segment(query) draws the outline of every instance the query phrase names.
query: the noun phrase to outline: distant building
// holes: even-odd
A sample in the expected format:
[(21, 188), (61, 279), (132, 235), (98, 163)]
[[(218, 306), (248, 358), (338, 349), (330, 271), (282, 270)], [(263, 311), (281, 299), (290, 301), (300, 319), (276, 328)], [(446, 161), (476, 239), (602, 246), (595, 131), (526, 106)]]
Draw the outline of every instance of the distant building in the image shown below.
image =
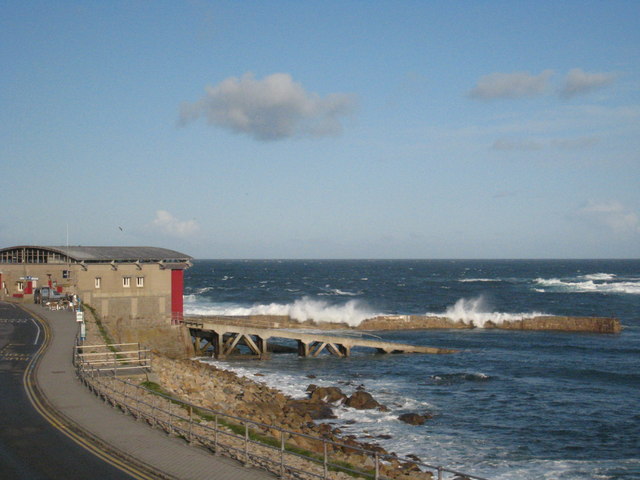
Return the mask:
[(0, 299), (10, 299), (26, 301), (33, 301), (36, 287), (50, 287), (63, 294), (76, 295), (85, 303), (93, 307), (103, 318), (118, 322), (133, 323), (138, 319), (144, 319), (159, 323), (178, 323), (183, 314), (183, 271), (191, 266), (192, 257), (172, 250), (153, 247), (112, 247), (100, 246), (86, 247), (80, 246), (58, 247), (36, 246), (16, 246), (0, 249)]

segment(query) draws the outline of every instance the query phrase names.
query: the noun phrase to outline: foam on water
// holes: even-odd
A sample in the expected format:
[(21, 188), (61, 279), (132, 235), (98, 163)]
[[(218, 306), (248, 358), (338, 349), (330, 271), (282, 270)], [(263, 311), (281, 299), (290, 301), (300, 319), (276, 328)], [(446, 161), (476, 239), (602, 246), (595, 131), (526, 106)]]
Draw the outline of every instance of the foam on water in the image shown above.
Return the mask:
[(545, 315), (540, 312), (516, 313), (497, 312), (491, 310), (484, 296), (481, 295), (470, 299), (464, 298), (459, 299), (455, 304), (447, 308), (444, 314), (440, 313), (427, 313), (428, 316), (444, 316), (454, 321), (461, 321), (468, 325), (472, 325), (478, 328), (483, 328), (486, 322), (490, 321), (499, 325), (505, 322), (525, 319)]
[(604, 281), (609, 280), (613, 280), (616, 276), (615, 274), (607, 273), (597, 273), (593, 274), (590, 274), (584, 275), (581, 277), (587, 280), (602, 280)]
[(187, 295), (184, 297), (185, 303), (185, 313), (189, 315), (204, 315), (237, 316), (260, 315), (288, 316), (301, 322), (312, 319), (317, 321), (335, 323), (345, 323), (351, 326), (357, 326), (364, 320), (377, 315), (362, 302), (357, 300), (351, 300), (343, 304), (333, 304), (327, 301), (304, 297), (289, 304), (273, 303), (248, 306), (226, 303), (214, 303), (203, 301), (196, 295)]
[(611, 278), (592, 278), (600, 275), (604, 276), (609, 274), (598, 274), (581, 277), (586, 280), (565, 280), (558, 278), (538, 278), (534, 280), (536, 284), (552, 290), (580, 293), (595, 293), (593, 292), (608, 294), (623, 294), (640, 295), (640, 281), (605, 281)]
[[(306, 297), (289, 304), (276, 303), (247, 306), (229, 303), (213, 303), (204, 301), (195, 294), (184, 296), (185, 306), (185, 313), (189, 315), (234, 316), (265, 315), (288, 316), (301, 322), (308, 320), (332, 323), (344, 323), (353, 327), (357, 326), (366, 319), (385, 314), (375, 312), (359, 300), (351, 300), (342, 304), (333, 304), (323, 300), (317, 300)], [(499, 325), (506, 321), (511, 321), (546, 315), (540, 312), (511, 313), (491, 311), (483, 295), (469, 299), (463, 297), (443, 312), (427, 312), (427, 316), (447, 317), (453, 321), (460, 321), (478, 328), (482, 328), (488, 320)]]
[(501, 279), (489, 278), (464, 278), (459, 280), (459, 282), (465, 283), (476, 282), (498, 282), (502, 281)]

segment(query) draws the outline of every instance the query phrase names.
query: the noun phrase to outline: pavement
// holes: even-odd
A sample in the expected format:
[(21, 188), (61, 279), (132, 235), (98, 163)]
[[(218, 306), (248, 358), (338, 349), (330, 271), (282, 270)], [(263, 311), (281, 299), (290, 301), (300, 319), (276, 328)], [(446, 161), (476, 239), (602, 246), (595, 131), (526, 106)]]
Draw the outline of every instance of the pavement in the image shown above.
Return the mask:
[(107, 457), (118, 459), (115, 463), (122, 462), (133, 467), (125, 472), (136, 478), (156, 478), (190, 480), (272, 480), (276, 477), (265, 471), (245, 466), (230, 458), (215, 455), (198, 447), (190, 446), (182, 440), (168, 435), (128, 416), (101, 401), (78, 381), (72, 362), (72, 354), (78, 327), (73, 312), (64, 310), (52, 311), (35, 304), (23, 304), (22, 307), (49, 327), (49, 344), (37, 363), (36, 381), (39, 392), (47, 409), (62, 423), (82, 437), (79, 443), (88, 443), (108, 452)]

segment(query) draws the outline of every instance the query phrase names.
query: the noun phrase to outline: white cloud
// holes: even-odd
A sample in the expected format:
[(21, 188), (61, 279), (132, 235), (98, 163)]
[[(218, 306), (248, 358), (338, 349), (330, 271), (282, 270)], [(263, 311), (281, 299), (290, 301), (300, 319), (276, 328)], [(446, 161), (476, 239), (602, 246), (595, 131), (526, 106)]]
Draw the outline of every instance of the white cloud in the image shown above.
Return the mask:
[(565, 79), (565, 83), (560, 92), (563, 96), (568, 97), (579, 94), (588, 92), (601, 87), (611, 84), (615, 80), (616, 75), (612, 73), (588, 73), (578, 68), (570, 70)]
[(618, 201), (597, 202), (590, 199), (583, 207), (578, 210), (578, 215), (582, 218), (594, 223), (599, 226), (605, 226), (614, 232), (619, 234), (628, 233), (640, 233), (640, 219), (636, 213), (630, 210)]
[(240, 78), (231, 77), (214, 86), (207, 87), (204, 97), (194, 103), (184, 103), (181, 108), (180, 123), (185, 124), (204, 116), (210, 124), (230, 130), (234, 132), (247, 134), (259, 140), (276, 140), (305, 135), (316, 137), (339, 134), (342, 129), (340, 118), (353, 112), (356, 103), (353, 95), (336, 93), (327, 95), (323, 98), (316, 94), (306, 92), (300, 84), (293, 81), (290, 75), (285, 73), (276, 73), (268, 76), (261, 80), (256, 80), (253, 74), (247, 73)]
[(170, 212), (163, 210), (157, 210), (155, 219), (152, 222), (152, 226), (159, 230), (163, 233), (174, 237), (185, 238), (195, 234), (199, 231), (200, 228), (197, 222), (193, 220), (182, 221), (174, 217)]
[(478, 81), (477, 85), (468, 93), (472, 98), (484, 100), (488, 100), (504, 98), (516, 98), (536, 96), (544, 93), (547, 87), (548, 81), (554, 72), (550, 70), (546, 70), (536, 76), (526, 72), (502, 73), (498, 72), (483, 76)]

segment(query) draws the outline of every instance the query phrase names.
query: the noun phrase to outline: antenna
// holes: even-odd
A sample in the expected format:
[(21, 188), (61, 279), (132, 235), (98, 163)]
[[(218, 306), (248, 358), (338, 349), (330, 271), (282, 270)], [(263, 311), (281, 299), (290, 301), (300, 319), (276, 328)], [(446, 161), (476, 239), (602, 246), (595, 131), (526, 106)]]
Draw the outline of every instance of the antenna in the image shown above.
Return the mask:
[(66, 253), (67, 261), (68, 269), (70, 264), (69, 251), (69, 225), (67, 221), (66, 226)]

